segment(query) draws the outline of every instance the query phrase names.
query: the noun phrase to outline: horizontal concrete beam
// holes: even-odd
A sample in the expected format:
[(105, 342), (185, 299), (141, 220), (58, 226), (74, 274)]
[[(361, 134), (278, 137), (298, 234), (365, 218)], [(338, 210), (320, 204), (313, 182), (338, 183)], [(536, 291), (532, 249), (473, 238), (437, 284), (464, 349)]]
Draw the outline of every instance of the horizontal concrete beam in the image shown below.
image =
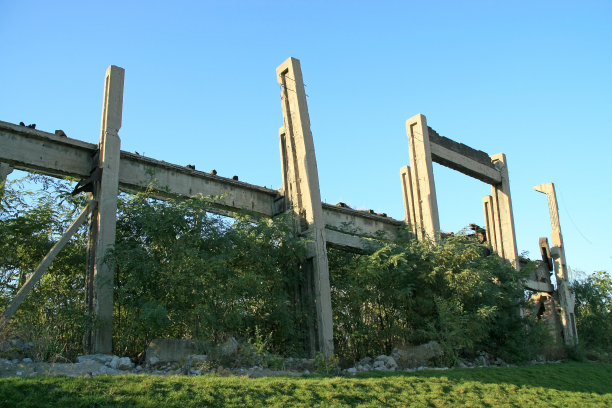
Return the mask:
[(77, 178), (89, 177), (93, 164), (92, 157), (96, 151), (97, 145), (65, 137), (60, 137), (53, 134), (5, 122), (0, 121), (0, 161), (10, 164), (15, 169), (30, 171), (34, 170), (51, 176), (69, 176)]
[(347, 234), (339, 231), (326, 228), (325, 233), (327, 246), (333, 248), (347, 251), (360, 253), (370, 248), (377, 247), (380, 245), (377, 241), (371, 240), (358, 236)]
[(211, 204), (215, 207), (230, 211), (237, 211), (255, 215), (270, 217), (276, 215), (275, 203), (280, 197), (278, 191), (230, 179), (181, 166), (145, 157), (122, 151), (119, 178), (120, 187), (125, 190), (143, 190), (151, 183), (159, 194), (175, 195), (189, 197), (199, 194), (206, 196), (220, 196)]
[(392, 218), (344, 207), (341, 207), (323, 203), (323, 212), (326, 228), (344, 232), (353, 235), (391, 239), (396, 238), (397, 229), (406, 225), (403, 221), (396, 220)]
[[(119, 186), (122, 190), (133, 191), (141, 191), (152, 185), (154, 192), (160, 195), (174, 195), (189, 197), (199, 194), (206, 196), (222, 196), (211, 204), (215, 207), (229, 211), (238, 211), (261, 216), (271, 217), (277, 214), (275, 206), (280, 197), (278, 191), (206, 173), (188, 168), (122, 151), (120, 165)], [(69, 176), (77, 178), (89, 177), (94, 165), (92, 159), (96, 152), (97, 145), (0, 121), (0, 162), (5, 162), (18, 169), (29, 171), (34, 171), (53, 176)]]
[[(175, 195), (189, 197), (199, 194), (206, 196), (222, 196), (211, 204), (226, 216), (235, 211), (261, 216), (272, 217), (278, 214), (283, 200), (278, 191), (210, 174), (185, 167), (122, 151), (120, 155), (119, 187), (125, 191), (142, 191), (152, 185), (154, 193), (159, 196)], [(53, 176), (68, 176), (81, 179), (89, 176), (94, 166), (93, 157), (97, 150), (97, 145), (5, 122), (0, 121), (0, 162), (8, 163), (13, 167), (21, 170), (34, 171)], [(405, 223), (391, 218), (356, 210), (322, 203), (326, 229), (337, 233), (331, 232), (329, 242), (335, 246), (362, 250), (369, 241), (360, 239), (359, 236), (374, 237), (380, 235), (389, 239), (395, 238), (395, 231)]]
[(527, 289), (539, 292), (545, 292), (552, 293), (554, 292), (554, 288), (552, 284), (548, 283), (540, 282), (532, 280), (526, 280), (524, 286)]
[(484, 152), (472, 148), (468, 146), (439, 135), (431, 127), (429, 130), (432, 161), (445, 166), (482, 181), (488, 184), (496, 185), (501, 183), (501, 173), (493, 164), (489, 156)]

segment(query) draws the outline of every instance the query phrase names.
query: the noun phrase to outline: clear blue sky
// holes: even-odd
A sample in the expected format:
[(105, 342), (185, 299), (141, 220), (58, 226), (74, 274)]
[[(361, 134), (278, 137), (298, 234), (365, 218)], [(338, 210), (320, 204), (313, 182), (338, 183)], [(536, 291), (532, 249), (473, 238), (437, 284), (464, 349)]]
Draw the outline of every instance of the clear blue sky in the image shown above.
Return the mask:
[[(200, 170), (218, 169), (219, 174), (278, 189), (281, 183), (277, 130), (283, 121), (275, 68), (291, 55), (302, 61), (323, 199), (330, 203), (342, 202), (404, 218), (399, 169), (410, 162), (404, 121), (420, 112), (440, 134), (491, 154), (503, 152), (508, 158), (518, 249), (538, 258), (538, 237), (551, 235), (546, 197), (531, 188), (535, 185), (552, 181), (556, 184), (568, 263), (573, 269), (588, 272), (604, 269), (612, 272), (612, 188), (610, 164), (612, 127), (612, 3), (608, 1), (461, 1), (431, 2), (289, 1), (101, 1), (0, 1), (0, 30), (2, 61), (0, 65), (0, 121), (36, 123), (41, 130), (64, 129), (69, 137), (98, 142), (105, 68), (112, 64), (126, 68), (122, 138), (122, 149), (179, 164), (193, 164)], [(458, 231), (473, 222), (484, 225), (481, 197), (491, 193), (487, 185), (435, 164), (436, 185), (443, 231)]]

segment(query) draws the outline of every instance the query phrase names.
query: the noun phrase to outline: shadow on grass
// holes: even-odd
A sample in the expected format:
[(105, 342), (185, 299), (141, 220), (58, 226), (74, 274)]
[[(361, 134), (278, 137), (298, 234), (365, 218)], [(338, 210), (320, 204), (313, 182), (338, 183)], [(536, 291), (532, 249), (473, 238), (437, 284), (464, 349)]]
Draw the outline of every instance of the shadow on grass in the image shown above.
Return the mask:
[(599, 401), (595, 395), (612, 394), (612, 364), (566, 363), (533, 366), (466, 369), (392, 373), (374, 372), (349, 378), (311, 377), (304, 378), (282, 377), (250, 379), (234, 377), (203, 376), (199, 377), (107, 376), (92, 378), (41, 377), (35, 378), (0, 378), (0, 407), (165, 407), (264, 407), (287, 406), (305, 407), (320, 406), (404, 406), (408, 403), (418, 406), (446, 406), (472, 404), (487, 406), (499, 390), (507, 404), (521, 403), (520, 389), (525, 387), (526, 396), (532, 403), (541, 394), (541, 402), (560, 391), (582, 394), (579, 396), (565, 396), (559, 398), (574, 398), (575, 406), (583, 406), (581, 398), (598, 403), (611, 402), (610, 395)]
[(612, 393), (612, 364), (565, 362), (566, 363), (510, 367), (494, 367), (445, 370), (428, 370), (413, 372), (399, 372), (395, 373), (383, 372), (372, 372), (357, 375), (356, 378), (380, 378), (398, 376), (402, 376), (422, 378), (445, 378), (454, 382), (478, 382), (486, 384), (509, 384), (521, 386), (539, 387), (564, 391), (604, 394)]

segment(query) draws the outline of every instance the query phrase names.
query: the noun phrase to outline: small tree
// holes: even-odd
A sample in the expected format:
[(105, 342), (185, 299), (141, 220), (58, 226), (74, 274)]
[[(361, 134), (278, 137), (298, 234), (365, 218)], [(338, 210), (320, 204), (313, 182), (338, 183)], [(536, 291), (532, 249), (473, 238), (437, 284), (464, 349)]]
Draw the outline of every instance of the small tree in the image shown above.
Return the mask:
[(577, 328), (580, 340), (586, 347), (601, 350), (612, 351), (612, 279), (608, 273), (604, 271), (598, 271), (584, 279), (573, 283), (573, 289), (576, 299), (575, 312)]

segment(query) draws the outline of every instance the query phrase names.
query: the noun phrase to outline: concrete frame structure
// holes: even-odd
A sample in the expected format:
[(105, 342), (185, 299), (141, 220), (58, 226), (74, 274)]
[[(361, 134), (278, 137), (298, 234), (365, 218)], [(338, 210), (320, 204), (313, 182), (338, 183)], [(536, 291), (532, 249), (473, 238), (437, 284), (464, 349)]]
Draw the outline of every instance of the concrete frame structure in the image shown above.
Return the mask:
[(569, 275), (566, 261), (562, 234), (560, 225), (557, 200), (555, 188), (553, 183), (545, 183), (534, 187), (534, 190), (546, 194), (548, 202), (552, 232), (552, 241), (553, 247), (549, 249), (552, 257), (557, 286), (557, 291), (559, 303), (561, 310), (561, 321), (563, 328), (563, 336), (566, 345), (574, 345), (578, 343), (578, 336), (576, 326), (574, 311), (575, 304), (573, 295), (570, 290), (569, 285)]
[[(169, 196), (192, 197), (199, 194), (215, 198), (210, 200), (211, 210), (228, 216), (235, 212), (270, 218), (277, 216), (290, 209), (298, 215), (296, 227), (299, 233), (310, 240), (309, 259), (304, 267), (305, 273), (311, 275), (315, 294), (317, 335), (311, 350), (317, 349), (328, 355), (333, 352), (333, 327), (326, 246), (358, 251), (371, 246), (373, 237), (393, 237), (404, 222), (385, 216), (327, 204), (321, 202), (314, 149), (299, 60), (290, 58), (277, 70), (280, 82), (285, 84), (282, 95), (284, 125), (280, 131), (286, 147), (281, 149), (283, 160), (283, 190), (278, 191), (215, 175), (120, 150), (119, 128), (121, 129), (124, 74), (122, 67), (110, 66), (105, 75), (104, 96), (100, 143), (96, 145), (30, 128), (0, 121), (0, 182), (14, 169), (32, 171), (55, 177), (68, 176), (90, 181), (90, 203), (99, 203), (96, 207), (88, 206), (89, 228), (86, 282), (86, 303), (88, 312), (94, 314), (99, 322), (97, 330), (84, 334), (84, 349), (91, 353), (111, 353), (112, 347), (113, 267), (103, 262), (105, 253), (114, 245), (117, 197), (119, 190), (134, 192), (152, 188), (154, 194), (160, 198)], [(291, 86), (287, 86), (288, 80), (298, 85), (298, 92)], [(88, 215), (84, 213), (78, 218), (79, 224)], [(43, 260), (43, 266), (51, 262), (52, 257)], [(66, 233), (61, 241), (66, 242), (70, 238)]]
[[(149, 190), (159, 197), (177, 196), (186, 198), (201, 195), (215, 198), (210, 201), (211, 211), (230, 216), (235, 212), (270, 218), (289, 212), (295, 215), (295, 230), (309, 242), (308, 260), (302, 267), (306, 280), (302, 300), (315, 302), (316, 320), (309, 328), (311, 354), (318, 350), (329, 356), (333, 351), (333, 325), (329, 276), (326, 246), (361, 252), (372, 245), (372, 238), (393, 238), (406, 223), (386, 216), (321, 202), (316, 159), (300, 63), (297, 59), (290, 58), (276, 69), (281, 89), (283, 124), (279, 131), (283, 186), (279, 191), (199, 171), (120, 150), (124, 72), (122, 68), (111, 66), (106, 72), (100, 143), (96, 145), (30, 128), (0, 121), (0, 183), (14, 169), (33, 171), (56, 177), (68, 176), (90, 181), (90, 224), (87, 263), (86, 302), (88, 311), (101, 321), (96, 331), (84, 334), (84, 348), (91, 353), (111, 353), (112, 347), (113, 267), (103, 262), (106, 251), (114, 245), (117, 197), (119, 190), (131, 192)], [(492, 195), (483, 199), (489, 242), (498, 253), (518, 265), (506, 160), (503, 154), (491, 156), (440, 136), (427, 125), (425, 116), (417, 115), (407, 121), (411, 164), (401, 169), (406, 218), (419, 238), (436, 240), (439, 224), (432, 160), (492, 185)], [(559, 261), (559, 276), (565, 276), (565, 258)], [(82, 222), (84, 217), (83, 212), (77, 221)], [(70, 239), (67, 233), (61, 240)]]
[(405, 209), (405, 220), (411, 227), (418, 239), (429, 239), (436, 242), (440, 227), (432, 163), (435, 162), (487, 183), (491, 185), (492, 195), (483, 197), (483, 203), (488, 242), (500, 256), (510, 261), (515, 267), (519, 267), (506, 158), (504, 154), (488, 155), (484, 152), (476, 150), (439, 135), (428, 125), (424, 115), (419, 114), (407, 120), (406, 124), (409, 146), (411, 166), (403, 166), (400, 171)]

